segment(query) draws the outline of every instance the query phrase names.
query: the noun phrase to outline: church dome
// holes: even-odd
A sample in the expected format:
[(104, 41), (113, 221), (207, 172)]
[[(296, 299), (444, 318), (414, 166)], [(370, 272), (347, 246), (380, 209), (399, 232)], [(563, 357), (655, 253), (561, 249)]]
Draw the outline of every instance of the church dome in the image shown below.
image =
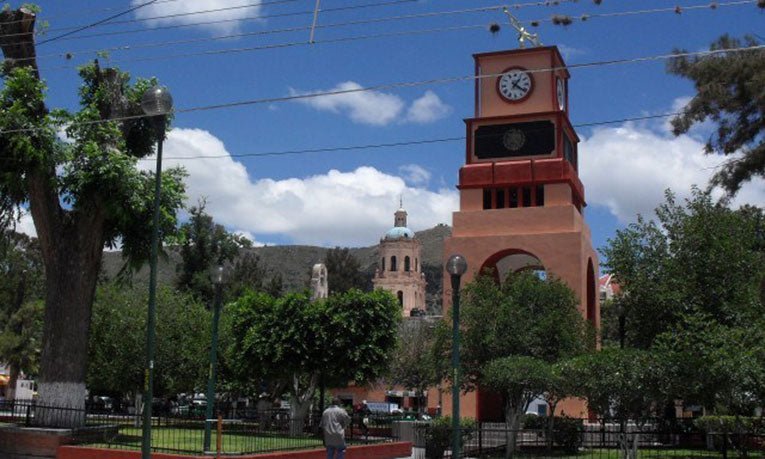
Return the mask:
[(397, 226), (392, 228), (385, 233), (384, 240), (391, 240), (412, 239), (415, 237), (415, 233), (410, 229), (406, 227)]

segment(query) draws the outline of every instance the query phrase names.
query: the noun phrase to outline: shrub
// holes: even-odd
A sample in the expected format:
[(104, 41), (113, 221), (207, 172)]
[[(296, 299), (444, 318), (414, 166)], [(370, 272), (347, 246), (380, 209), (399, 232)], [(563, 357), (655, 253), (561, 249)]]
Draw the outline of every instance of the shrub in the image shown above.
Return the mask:
[[(445, 451), (451, 446), (452, 440), (452, 419), (448, 416), (437, 418), (426, 427), (425, 438), (426, 445), (425, 450), (426, 459), (441, 459)], [(464, 445), (466, 441), (472, 437), (476, 425), (474, 420), (466, 418), (460, 420), (461, 430), (461, 445)]]
[(547, 428), (548, 417), (544, 416), (541, 416), (533, 414), (527, 414), (523, 416), (522, 423), (523, 429), (536, 430), (543, 430)]
[(554, 426), (553, 439), (555, 443), (562, 447), (565, 452), (570, 453), (576, 453), (582, 442), (582, 437), (581, 433), (583, 429), (583, 422), (581, 419), (577, 419), (566, 416), (563, 416), (554, 418)]

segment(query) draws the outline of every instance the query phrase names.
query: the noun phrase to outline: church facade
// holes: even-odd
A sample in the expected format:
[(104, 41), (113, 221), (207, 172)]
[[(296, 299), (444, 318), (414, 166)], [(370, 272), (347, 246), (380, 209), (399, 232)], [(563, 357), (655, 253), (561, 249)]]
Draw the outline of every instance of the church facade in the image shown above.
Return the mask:
[(407, 213), (401, 205), (394, 215), (394, 227), (387, 231), (380, 240), (378, 248), (379, 259), (373, 280), (374, 289), (380, 288), (390, 292), (398, 299), (404, 317), (409, 317), (425, 310), (426, 281), (421, 268), (421, 244), (412, 230), (407, 227)]

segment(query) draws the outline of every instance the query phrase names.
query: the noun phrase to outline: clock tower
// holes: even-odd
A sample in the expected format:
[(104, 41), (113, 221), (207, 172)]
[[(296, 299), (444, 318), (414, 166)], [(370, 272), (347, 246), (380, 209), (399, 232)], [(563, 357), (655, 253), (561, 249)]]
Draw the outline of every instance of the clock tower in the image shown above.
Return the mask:
[[(462, 254), (470, 267), (463, 277), (463, 285), (485, 270), (491, 270), (499, 282), (511, 271), (530, 269), (562, 279), (578, 297), (580, 314), (599, 328), (599, 308), (597, 291), (598, 257), (592, 246), (590, 232), (582, 214), (586, 204), (583, 186), (578, 175), (578, 138), (569, 118), (568, 89), (570, 75), (556, 46), (550, 46), (479, 54), (475, 55), (475, 116), (466, 120), (466, 158), (459, 172), (460, 210), (454, 213), (452, 237), (445, 241), (443, 260), (454, 254)], [(492, 394), (480, 390), (463, 396), (462, 415), (486, 421), (495, 420), (501, 415), (501, 401)], [(578, 400), (569, 400), (562, 404), (567, 415), (582, 417), (586, 416), (584, 403)], [(451, 292), (444, 291), (444, 306), (450, 308)], [(445, 400), (444, 413), (451, 413), (450, 402)]]

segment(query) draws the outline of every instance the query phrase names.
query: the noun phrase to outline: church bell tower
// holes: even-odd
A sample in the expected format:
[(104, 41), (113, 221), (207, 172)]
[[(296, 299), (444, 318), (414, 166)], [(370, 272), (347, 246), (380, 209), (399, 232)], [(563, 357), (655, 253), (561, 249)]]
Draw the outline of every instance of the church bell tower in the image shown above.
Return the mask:
[[(581, 315), (599, 328), (599, 308), (597, 290), (598, 258), (592, 246), (590, 232), (582, 214), (586, 204), (583, 184), (579, 178), (578, 138), (569, 118), (568, 89), (570, 75), (556, 46), (550, 46), (479, 54), (475, 55), (475, 116), (466, 120), (466, 159), (459, 172), (460, 210), (454, 213), (452, 237), (445, 241), (443, 260), (454, 254), (461, 254), (467, 259), (468, 271), (463, 277), (463, 285), (485, 270), (490, 269), (500, 282), (511, 271), (529, 269), (561, 278), (577, 294)], [(462, 413), (480, 420), (494, 420), (499, 414), (500, 402), (481, 390), (465, 396)], [(574, 403), (565, 410), (569, 416), (585, 416), (583, 403)], [(444, 305), (449, 308), (451, 292), (444, 291)]]

